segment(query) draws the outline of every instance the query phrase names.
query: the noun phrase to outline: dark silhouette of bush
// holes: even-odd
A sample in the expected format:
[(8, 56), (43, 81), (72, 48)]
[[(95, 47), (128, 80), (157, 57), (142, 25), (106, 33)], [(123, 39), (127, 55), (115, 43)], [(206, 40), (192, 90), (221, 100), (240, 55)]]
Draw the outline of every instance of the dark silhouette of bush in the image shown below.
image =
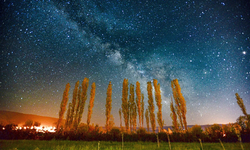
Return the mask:
[(205, 131), (206, 136), (208, 136), (208, 139), (207, 137), (206, 141), (211, 142), (218, 142), (220, 141), (218, 140), (223, 138), (223, 131), (221, 126), (217, 124), (215, 124), (211, 126), (206, 128)]
[[(1, 126), (0, 135), (0, 139), (13, 140), (35, 139), (44, 140), (50, 140), (54, 139), (59, 140), (94, 141), (113, 141), (122, 142), (122, 133), (123, 135), (123, 142), (135, 142), (139, 141), (150, 142), (157, 142), (156, 134), (158, 134), (159, 142), (168, 142), (168, 137), (167, 133), (163, 132), (155, 133), (147, 133), (145, 128), (140, 128), (134, 133), (126, 133), (121, 132), (120, 128), (114, 127), (109, 132), (105, 133), (101, 132), (104, 130), (100, 127), (96, 126), (91, 127), (91, 130), (87, 130), (87, 125), (83, 124), (76, 130), (65, 131), (64, 133), (52, 133), (48, 132), (42, 133), (36, 132), (36, 129), (16, 129), (17, 125), (13, 124), (9, 124), (5, 126)], [(174, 132), (171, 134), (169, 136), (171, 142), (199, 142), (200, 138), (203, 142), (219, 142), (219, 138), (223, 142), (238, 142), (238, 138), (236, 132), (234, 124), (230, 125), (224, 125), (222, 126), (215, 124), (202, 131), (201, 127), (197, 125), (184, 132)], [(250, 133), (244, 130), (237, 134), (240, 135), (243, 142), (250, 142)]]
[(145, 141), (145, 137), (147, 133), (147, 132), (145, 128), (140, 128), (136, 131), (139, 142), (140, 141)]
[(109, 135), (112, 141), (121, 141), (121, 132), (119, 128), (115, 127), (114, 127), (110, 130)]

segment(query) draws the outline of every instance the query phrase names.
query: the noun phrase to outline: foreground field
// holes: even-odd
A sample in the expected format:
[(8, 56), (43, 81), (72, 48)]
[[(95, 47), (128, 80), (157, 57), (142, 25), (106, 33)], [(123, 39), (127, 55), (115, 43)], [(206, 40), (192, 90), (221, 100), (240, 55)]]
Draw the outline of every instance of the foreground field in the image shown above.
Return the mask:
[[(122, 150), (122, 143), (120, 142), (107, 142), (101, 141), (102, 142), (93, 141), (95, 142), (75, 141), (60, 141), (54, 140), (50, 141), (28, 140), (0, 140), (0, 149), (13, 150), (99, 150)], [(164, 142), (160, 143), (159, 149), (157, 143), (149, 142), (124, 142), (124, 146), (123, 149), (126, 150), (134, 149), (135, 150), (141, 150), (139, 149), (148, 150), (161, 149), (168, 150), (169, 148), (169, 144)], [(171, 149), (174, 150), (199, 150), (202, 148), (201, 147), (200, 143), (171, 143)], [(202, 143), (203, 147), (203, 150), (223, 150), (222, 144), (218, 143)], [(241, 150), (241, 146), (240, 143), (223, 143), (225, 150)], [(243, 143), (243, 146), (245, 150), (250, 149), (250, 143)]]

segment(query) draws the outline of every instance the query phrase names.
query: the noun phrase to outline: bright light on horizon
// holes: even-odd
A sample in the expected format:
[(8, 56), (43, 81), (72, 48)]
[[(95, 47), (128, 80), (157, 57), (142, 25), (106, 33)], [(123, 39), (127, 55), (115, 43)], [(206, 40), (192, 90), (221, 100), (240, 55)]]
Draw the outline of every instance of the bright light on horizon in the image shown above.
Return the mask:
[(24, 130), (31, 128), (29, 129), (35, 129), (37, 133), (38, 132), (44, 132), (42, 133), (49, 132), (53, 132), (51, 133), (56, 132), (55, 129), (56, 131), (56, 127), (50, 126), (43, 126), (35, 127), (37, 126), (32, 127), (34, 126), (30, 127), (23, 127), (17, 126), (16, 129), (17, 130), (25, 129)]

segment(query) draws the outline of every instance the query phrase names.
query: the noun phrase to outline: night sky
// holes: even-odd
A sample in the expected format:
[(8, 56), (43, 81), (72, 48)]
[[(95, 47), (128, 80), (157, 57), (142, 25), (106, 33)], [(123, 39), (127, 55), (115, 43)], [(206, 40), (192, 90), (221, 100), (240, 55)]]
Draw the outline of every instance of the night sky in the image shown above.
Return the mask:
[[(82, 81), (85, 77), (89, 78), (90, 84), (96, 82), (96, 95), (91, 122), (103, 126), (105, 122), (106, 91), (110, 80), (113, 86), (112, 105), (111, 113), (114, 117), (116, 126), (119, 126), (119, 118), (118, 111), (121, 106), (122, 88), (123, 79), (127, 78), (129, 82), (135, 85), (136, 81), (140, 81), (142, 92), (145, 96), (144, 100), (147, 108), (147, 97), (146, 82), (155, 79), (161, 84), (163, 115), (166, 125), (171, 125), (170, 110), (170, 98), (172, 94), (171, 80), (178, 78), (187, 106), (187, 124), (206, 124), (235, 122), (242, 113), (236, 101), (235, 92), (239, 93), (245, 104), (248, 114), (250, 111), (250, 2), (239, 0), (197, 0), (193, 1), (173, 0), (150, 0), (146, 1), (132, 0), (120, 1), (111, 0), (1, 0), (1, 12), (0, 37), (1, 53), (0, 110), (6, 110), (46, 116), (57, 117), (66, 83), (71, 85), (69, 100), (71, 101), (75, 82)], [(86, 123), (87, 109), (90, 91), (89, 89), (82, 122)]]

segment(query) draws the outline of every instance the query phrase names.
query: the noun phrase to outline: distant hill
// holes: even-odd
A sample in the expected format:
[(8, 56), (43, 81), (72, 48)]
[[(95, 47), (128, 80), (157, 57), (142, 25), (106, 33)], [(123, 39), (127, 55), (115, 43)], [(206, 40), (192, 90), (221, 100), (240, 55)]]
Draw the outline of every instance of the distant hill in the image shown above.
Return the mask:
[(23, 126), (27, 120), (31, 120), (36, 121), (41, 123), (41, 126), (55, 126), (55, 124), (58, 120), (58, 118), (47, 117), (43, 116), (29, 114), (17, 113), (19, 112), (6, 111), (0, 110), (0, 124), (6, 125), (7, 124), (13, 123), (18, 125), (19, 126)]

